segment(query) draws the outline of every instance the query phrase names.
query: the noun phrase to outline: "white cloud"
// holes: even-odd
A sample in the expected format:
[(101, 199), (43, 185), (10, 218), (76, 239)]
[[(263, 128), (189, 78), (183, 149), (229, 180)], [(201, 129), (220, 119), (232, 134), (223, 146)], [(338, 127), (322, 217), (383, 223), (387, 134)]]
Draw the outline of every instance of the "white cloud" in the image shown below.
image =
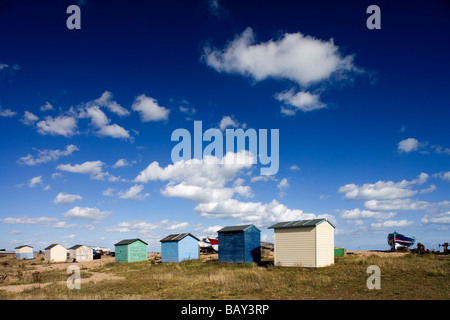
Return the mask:
[(66, 137), (70, 137), (78, 133), (76, 130), (77, 128), (77, 121), (74, 117), (68, 116), (59, 116), (55, 118), (51, 117), (47, 117), (41, 121), (36, 124), (37, 128), (37, 132), (43, 135), (61, 135)]
[(124, 233), (137, 233), (147, 235), (151, 232), (156, 229), (172, 230), (176, 230), (185, 228), (189, 226), (189, 223), (183, 222), (172, 221), (165, 219), (159, 222), (155, 223), (149, 223), (145, 221), (141, 220), (134, 220), (122, 222), (117, 225), (117, 227), (109, 228), (106, 229), (107, 232)]
[(114, 196), (115, 192), (116, 189), (112, 188), (109, 188), (105, 190), (102, 192), (103, 197), (104, 196)]
[(242, 124), (237, 121), (234, 116), (224, 116), (221, 120), (219, 124), (219, 127), (221, 131), (223, 131), (227, 128), (231, 127), (236, 128), (240, 126), (243, 128), (246, 128), (246, 124), (244, 123)]
[(31, 218), (24, 216), (26, 217), (20, 218), (8, 217), (1, 220), (3, 223), (12, 224), (30, 224), (34, 225), (35, 224), (39, 224), (43, 223), (44, 224), (53, 223), (59, 220), (57, 218), (43, 217)]
[(204, 49), (204, 61), (218, 72), (236, 73), (246, 76), (251, 76), (256, 82), (270, 77), (278, 79), (282, 78), (291, 80), (302, 85), (307, 86), (328, 79), (333, 75), (351, 72), (357, 70), (353, 63), (353, 56), (341, 57), (338, 47), (334, 45), (333, 40), (323, 41), (310, 36), (306, 36), (300, 33), (285, 33), (281, 39), (275, 41), (271, 40), (257, 44), (252, 28), (247, 28), (243, 33), (230, 42), (224, 50), (213, 49), (207, 45)]
[(105, 91), (100, 98), (97, 99), (92, 102), (96, 104), (101, 107), (106, 107), (109, 111), (114, 113), (122, 117), (130, 115), (130, 112), (115, 101), (112, 100), (113, 96), (111, 92), (107, 91)]
[(73, 220), (88, 220), (99, 221), (106, 217), (110, 215), (112, 213), (109, 211), (100, 211), (100, 209), (93, 207), (95, 208), (85, 207), (80, 207), (76, 206), (65, 213), (63, 215), (67, 218)]
[(413, 138), (408, 138), (403, 140), (398, 143), (398, 148), (399, 152), (403, 152), (407, 153), (409, 152), (418, 150), (418, 149), (420, 145), (418, 140)]
[(34, 124), (38, 119), (39, 121), (39, 117), (32, 113), (28, 111), (25, 111), (24, 114), (23, 118), (20, 121), (24, 124), (30, 126), (34, 125)]
[(34, 187), (38, 184), (43, 184), (42, 176), (38, 176), (31, 178), (29, 181), (28, 185), (30, 188)]
[(205, 156), (203, 160), (197, 159), (182, 160), (163, 168), (160, 167), (158, 162), (154, 161), (135, 178), (135, 182), (146, 183), (150, 181), (162, 180), (183, 181), (190, 185), (209, 187), (223, 187), (227, 181), (232, 180), (238, 172), (244, 169), (252, 168), (253, 157), (247, 150), (243, 150), (237, 153), (228, 153), (221, 159), (211, 156)]
[[(238, 219), (243, 223), (251, 223), (260, 226), (267, 226), (275, 222), (295, 220), (312, 219), (320, 217), (311, 213), (305, 213), (301, 210), (295, 209), (290, 209), (284, 205), (273, 199), (270, 203), (264, 204), (260, 202), (244, 202), (233, 199), (227, 199), (229, 200), (217, 202), (201, 203), (194, 208), (197, 213), (204, 217), (213, 218), (234, 219)], [(332, 219), (335, 217), (328, 215), (319, 215), (322, 217)]]
[(290, 186), (288, 181), (287, 178), (283, 178), (277, 186), (280, 190), (286, 189)]
[(61, 192), (60, 192), (53, 201), (54, 205), (55, 204), (71, 205), (77, 200), (82, 200), (82, 198), (80, 195), (74, 194), (68, 194)]
[(286, 115), (294, 115), (298, 109), (305, 112), (326, 108), (326, 104), (322, 103), (318, 94), (312, 94), (309, 92), (304, 91), (300, 91), (295, 93), (293, 89), (282, 92), (276, 94), (275, 97), (278, 101), (282, 102), (288, 106), (286, 107), (282, 107), (281, 112)]
[(396, 183), (392, 181), (379, 181), (374, 184), (365, 184), (362, 186), (358, 186), (354, 184), (348, 184), (339, 188), (338, 193), (345, 193), (344, 198), (352, 200), (382, 200), (404, 198), (412, 196), (418, 193), (418, 191), (410, 189), (411, 186), (424, 183), (429, 177), (426, 173), (421, 173), (417, 179), (411, 181), (403, 180)]
[(96, 134), (100, 136), (106, 136), (114, 138), (125, 139), (131, 139), (129, 131), (120, 126), (116, 124), (110, 124), (110, 120), (98, 105), (94, 105), (90, 101), (85, 107), (85, 108), (80, 111), (79, 116), (81, 118), (91, 118), (91, 124), (97, 129)]
[(38, 152), (37, 156), (35, 157), (29, 154), (17, 160), (18, 163), (22, 165), (28, 165), (32, 166), (53, 161), (57, 161), (60, 157), (65, 156), (69, 156), (75, 151), (79, 151), (78, 147), (72, 144), (66, 146), (65, 150), (51, 150), (47, 149), (41, 150), (34, 148), (32, 148)]
[(143, 200), (150, 196), (150, 193), (142, 194), (141, 195), (141, 191), (145, 188), (144, 187), (143, 185), (137, 185), (137, 184), (124, 191), (119, 191), (118, 196), (122, 199), (142, 200)]
[(401, 227), (405, 227), (410, 226), (414, 224), (414, 221), (402, 220), (396, 220), (398, 221), (393, 220), (389, 220), (387, 221), (379, 222), (375, 222), (371, 224), (371, 227), (374, 228), (388, 228)]
[(53, 106), (48, 102), (45, 103), (45, 104), (40, 107), (40, 111), (46, 112), (44, 111), (54, 110)]
[(443, 172), (436, 175), (439, 176), (442, 180), (449, 181), (450, 183), (450, 171), (446, 171), (448, 172)]
[(289, 169), (290, 170), (296, 172), (294, 171), (299, 171), (300, 169), (300, 167), (296, 165), (292, 165)]
[(420, 210), (428, 208), (430, 205), (428, 202), (416, 200), (408, 199), (391, 199), (389, 200), (370, 200), (365, 202), (364, 205), (367, 209), (372, 210), (380, 210), (384, 211), (389, 210)]
[(357, 208), (354, 209), (350, 210), (342, 210), (340, 216), (343, 219), (369, 219), (384, 220), (392, 218), (397, 214), (393, 212), (387, 213), (368, 210), (361, 210)]
[(0, 107), (0, 117), (12, 117), (16, 115), (18, 113), (9, 109), (2, 109), (1, 105)]
[(434, 214), (428, 214), (424, 216), (421, 220), (422, 223), (425, 224), (450, 224), (450, 211), (445, 211), (447, 212), (442, 212)]
[(118, 160), (117, 160), (115, 164), (114, 163), (113, 168), (116, 168), (130, 166), (131, 164), (125, 159), (120, 159)]
[(104, 177), (110, 174), (103, 172), (103, 168), (104, 162), (97, 160), (99, 161), (87, 161), (81, 164), (72, 165), (70, 164), (61, 164), (57, 166), (57, 169), (63, 171), (82, 174), (89, 174), (92, 179), (99, 180), (104, 180)]
[(141, 121), (145, 122), (154, 121), (167, 120), (170, 112), (170, 110), (165, 108), (166, 107), (159, 106), (156, 100), (150, 97), (147, 97), (144, 93), (136, 98), (132, 106), (132, 110), (139, 112), (140, 114)]

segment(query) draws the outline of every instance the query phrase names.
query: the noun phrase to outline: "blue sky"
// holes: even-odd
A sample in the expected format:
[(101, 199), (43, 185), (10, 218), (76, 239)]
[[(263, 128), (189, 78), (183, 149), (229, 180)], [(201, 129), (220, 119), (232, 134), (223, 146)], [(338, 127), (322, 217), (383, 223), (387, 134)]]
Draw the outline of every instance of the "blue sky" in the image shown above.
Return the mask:
[[(121, 239), (138, 237), (149, 243), (149, 251), (160, 251), (159, 240), (171, 233), (190, 232), (197, 236), (215, 236), (219, 226), (253, 223), (261, 228), (263, 240), (273, 241), (273, 231), (266, 228), (279, 221), (327, 217), (336, 227), (335, 245), (349, 249), (387, 249), (386, 234), (395, 230), (414, 237), (430, 249), (448, 241), (450, 218), (450, 156), (449, 107), (450, 6), (444, 1), (413, 2), (325, 1), (234, 1), (219, 0), (144, 2), (75, 1), (2, 1), (0, 8), (0, 117), (2, 139), (0, 161), (0, 248), (10, 249), (26, 243), (39, 250), (54, 242), (69, 246), (79, 243), (111, 247)], [(172, 163), (171, 152), (177, 142), (171, 141), (172, 132), (181, 127), (193, 133), (195, 121), (202, 121), (203, 129), (279, 129), (279, 170), (275, 175), (260, 176), (260, 163), (226, 168), (219, 163), (197, 164), (191, 161)], [(68, 30), (66, 8), (73, 3), (81, 8), (81, 30)], [(381, 8), (381, 29), (368, 30), (366, 8), (373, 3)]]

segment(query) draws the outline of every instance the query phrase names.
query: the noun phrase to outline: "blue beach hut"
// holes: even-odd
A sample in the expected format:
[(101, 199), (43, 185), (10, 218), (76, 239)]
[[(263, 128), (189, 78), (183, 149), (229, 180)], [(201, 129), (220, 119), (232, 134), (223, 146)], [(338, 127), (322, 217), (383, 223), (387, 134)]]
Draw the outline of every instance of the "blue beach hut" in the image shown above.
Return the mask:
[(160, 240), (161, 244), (161, 262), (181, 262), (185, 260), (195, 259), (199, 259), (199, 248), (198, 243), (199, 239), (189, 233), (184, 233), (180, 234), (172, 234)]
[(257, 263), (261, 261), (260, 240), (260, 231), (255, 225), (242, 225), (238, 226), (229, 226), (218, 230), (218, 235), (219, 251), (218, 258), (219, 262), (248, 263), (256, 262)]
[(34, 259), (33, 248), (33, 247), (27, 245), (23, 245), (15, 248), (15, 253), (16, 259)]

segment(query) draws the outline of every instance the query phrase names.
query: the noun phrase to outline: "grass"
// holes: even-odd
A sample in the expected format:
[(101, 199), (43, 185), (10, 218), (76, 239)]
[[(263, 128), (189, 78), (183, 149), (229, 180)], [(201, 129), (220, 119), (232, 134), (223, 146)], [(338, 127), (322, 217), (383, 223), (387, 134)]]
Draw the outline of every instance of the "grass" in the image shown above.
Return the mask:
[[(83, 283), (80, 290), (68, 290), (65, 283), (68, 276), (64, 270), (43, 271), (41, 283), (51, 282), (51, 285), (33, 288), (20, 292), (13, 293), (0, 290), (0, 299), (165, 299), (179, 299), (198, 300), (203, 299), (288, 300), (309, 299), (344, 300), (363, 299), (389, 300), (398, 299), (444, 300), (450, 299), (450, 256), (440, 256), (428, 255), (420, 256), (410, 254), (400, 257), (382, 257), (374, 255), (366, 257), (351, 255), (337, 257), (334, 265), (318, 269), (296, 268), (265, 267), (254, 264), (231, 264), (214, 261), (191, 260), (180, 263), (160, 263), (156, 264), (152, 261), (139, 262), (126, 264), (108, 263), (96, 268), (80, 271), (83, 279), (97, 273), (114, 275), (120, 279)], [(28, 262), (13, 262), (8, 266), (1, 266), (0, 258), (0, 274), (13, 274), (25, 269), (27, 276), (11, 282), (0, 283), (0, 287), (33, 282), (29, 275), (33, 270), (33, 265)], [(381, 271), (381, 290), (369, 290), (366, 285), (367, 278), (371, 275), (365, 272), (370, 265), (378, 265)]]

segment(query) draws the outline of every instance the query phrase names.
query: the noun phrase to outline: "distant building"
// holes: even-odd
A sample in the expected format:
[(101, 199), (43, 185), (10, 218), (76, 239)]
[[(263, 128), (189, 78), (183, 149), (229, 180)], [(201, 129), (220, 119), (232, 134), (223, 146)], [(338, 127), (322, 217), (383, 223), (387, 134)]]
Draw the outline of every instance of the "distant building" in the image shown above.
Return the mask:
[(294, 267), (297, 266), (317, 268), (334, 264), (334, 231), (335, 227), (326, 219), (312, 219), (310, 220), (305, 220), (282, 222), (273, 225), (268, 229), (274, 229), (274, 264), (280, 266)]
[(88, 261), (94, 260), (93, 259), (93, 250), (91, 247), (84, 245), (76, 245), (68, 249), (69, 257), (70, 259), (74, 259), (79, 262)]
[(45, 248), (45, 261), (52, 262), (63, 262), (67, 260), (67, 249), (61, 245), (59, 244), (53, 244)]
[(218, 232), (219, 251), (218, 258), (220, 262), (248, 263), (261, 261), (260, 236), (260, 230), (253, 225), (243, 225), (239, 226), (231, 226), (220, 229)]
[(34, 259), (33, 248), (33, 247), (26, 245), (21, 245), (23, 246), (16, 247), (15, 250), (15, 257), (18, 259)]
[(183, 233), (181, 234), (172, 234), (160, 240), (161, 244), (161, 262), (181, 262), (185, 260), (194, 259), (199, 259), (199, 248), (198, 243), (199, 239), (189, 233)]
[(148, 244), (140, 239), (136, 238), (134, 239), (126, 239), (119, 242), (115, 244), (115, 262), (128, 262), (147, 261), (147, 248)]

